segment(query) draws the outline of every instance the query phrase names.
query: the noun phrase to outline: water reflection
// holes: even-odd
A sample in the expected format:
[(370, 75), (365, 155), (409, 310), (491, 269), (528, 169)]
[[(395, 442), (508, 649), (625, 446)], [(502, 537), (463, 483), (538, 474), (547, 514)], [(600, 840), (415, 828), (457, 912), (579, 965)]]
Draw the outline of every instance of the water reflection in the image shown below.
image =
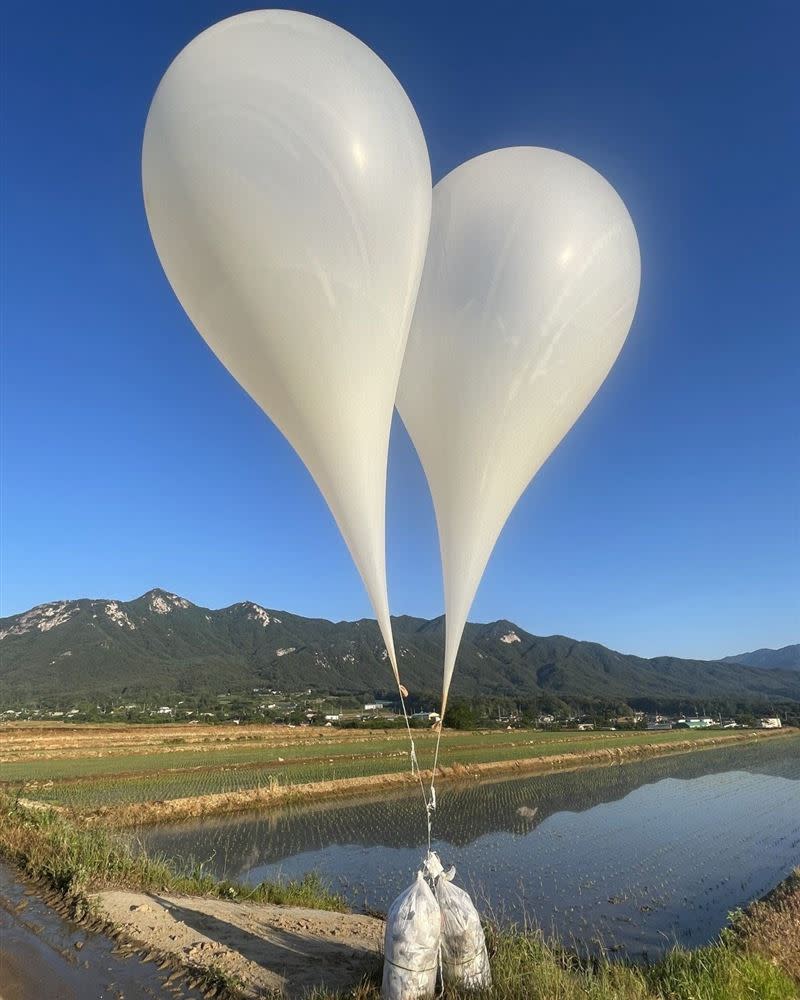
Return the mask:
[[(446, 862), (456, 864), (461, 879), (500, 920), (531, 920), (567, 939), (587, 943), (600, 940), (633, 955), (655, 954), (674, 939), (691, 946), (710, 940), (724, 923), (728, 911), (765, 892), (800, 861), (800, 738), (785, 738), (772, 742), (583, 771), (441, 787), (435, 846)], [(426, 828), (419, 798), (407, 793), (369, 801), (357, 800), (274, 810), (263, 816), (220, 817), (143, 831), (146, 847), (184, 859), (207, 860), (215, 874), (252, 882), (318, 870), (342, 890), (355, 906), (383, 909), (408, 881), (420, 857)]]

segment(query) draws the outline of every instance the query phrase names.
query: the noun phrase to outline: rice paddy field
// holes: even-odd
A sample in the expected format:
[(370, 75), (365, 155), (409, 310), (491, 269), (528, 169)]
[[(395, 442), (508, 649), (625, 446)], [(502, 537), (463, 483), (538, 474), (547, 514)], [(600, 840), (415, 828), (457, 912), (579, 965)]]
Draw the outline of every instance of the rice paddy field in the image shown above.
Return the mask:
[[(354, 731), (266, 726), (85, 726), (11, 724), (0, 728), (0, 790), (67, 808), (79, 813), (105, 808), (301, 785), (313, 782), (394, 774), (410, 770), (407, 736), (395, 730)], [(665, 747), (691, 739), (699, 743), (732, 738), (726, 732), (558, 732), (528, 731), (444, 732), (441, 759), (445, 766), (541, 760), (562, 755), (621, 750), (645, 745)], [(415, 736), (420, 767), (431, 766), (434, 734), (419, 730)]]
[[(498, 925), (537, 926), (578, 952), (619, 954), (636, 960), (657, 958), (675, 944), (694, 948), (712, 941), (726, 923), (729, 913), (769, 891), (800, 863), (800, 735), (595, 768), (448, 785), (440, 788), (433, 843), (445, 865), (455, 864), (458, 882), (471, 890), (483, 914)], [(273, 808), (266, 813), (212, 817), (146, 828), (130, 834), (133, 843), (189, 866), (200, 864), (215, 876), (251, 884), (298, 877), (312, 869), (357, 909), (382, 912), (412, 878), (426, 847), (426, 822), (418, 794), (407, 793)]]
[[(618, 967), (620, 975), (637, 976), (630, 964), (676, 955), (718, 955), (711, 950), (672, 952), (673, 944), (695, 949), (715, 940), (732, 912), (764, 895), (800, 862), (800, 735), (796, 732), (554, 732), (518, 731), (444, 732), (441, 759), (447, 772), (439, 783), (432, 844), (446, 865), (456, 865), (456, 881), (471, 891), (481, 911), (512, 950), (540, 940), (539, 935), (593, 961), (581, 969)], [(5, 857), (49, 873), (61, 887), (65, 871), (86, 885), (116, 880), (146, 889), (167, 884), (225, 899), (307, 890), (355, 910), (380, 914), (411, 879), (427, 848), (427, 828), (418, 788), (406, 781), (410, 766), (406, 736), (396, 731), (227, 726), (88, 726), (12, 724), (0, 727), (0, 796), (12, 821)], [(430, 767), (435, 734), (415, 732), (420, 766)], [(683, 992), (665, 991), (663, 997), (703, 999), (690, 976)], [(787, 932), (775, 946), (782, 965), (797, 939)], [(565, 986), (564, 997), (607, 995), (587, 978), (587, 993)], [(48, 858), (70, 844), (72, 860), (52, 866)], [(235, 811), (216, 810), (220, 796), (236, 793)], [(170, 811), (178, 802), (192, 803), (192, 812)], [(340, 782), (337, 797), (329, 797), (330, 781)], [(781, 1000), (795, 994), (786, 990), (768, 994)]]

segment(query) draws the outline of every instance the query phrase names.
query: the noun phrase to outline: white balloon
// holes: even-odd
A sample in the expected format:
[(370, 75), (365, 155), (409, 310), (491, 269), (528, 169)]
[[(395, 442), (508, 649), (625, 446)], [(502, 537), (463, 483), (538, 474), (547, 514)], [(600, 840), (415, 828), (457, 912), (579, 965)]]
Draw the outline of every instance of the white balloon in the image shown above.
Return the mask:
[(445, 593), (446, 627), (443, 698), (446, 702), (463, 629), (478, 586), (499, 533), (526, 486), (587, 405), (607, 375), (626, 338), (635, 311), (640, 281), (640, 258), (635, 229), (623, 202), (606, 180), (586, 164), (566, 154), (542, 148), (518, 147), (493, 151), (462, 164), (436, 185), (427, 257), (398, 391), (397, 407), (419, 455), (430, 487), (438, 526)]
[(325, 497), (366, 586), (396, 672), (385, 572), (385, 496), (388, 444), (395, 393), (425, 254), (431, 207), (430, 167), (423, 132), (409, 99), (386, 65), (364, 44), (339, 27), (315, 17), (291, 11), (267, 10), (233, 16), (200, 34), (174, 60), (157, 89), (148, 115), (143, 144), (143, 187), (148, 222), (161, 263), (180, 302), (212, 351), (291, 442)]

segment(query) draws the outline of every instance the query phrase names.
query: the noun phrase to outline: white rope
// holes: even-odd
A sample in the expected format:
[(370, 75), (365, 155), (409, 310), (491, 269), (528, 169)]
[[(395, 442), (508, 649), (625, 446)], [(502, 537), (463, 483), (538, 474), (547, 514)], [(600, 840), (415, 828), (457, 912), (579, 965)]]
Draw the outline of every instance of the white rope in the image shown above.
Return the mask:
[[(410, 746), (411, 773), (417, 775), (426, 814), (427, 830), (427, 839), (428, 853), (431, 848), (432, 812), (435, 808), (435, 791), (432, 796), (433, 806), (427, 795), (418, 762), (415, 745), (405, 702), (406, 691), (399, 678), (399, 672), (395, 669), (394, 673)], [(437, 743), (437, 756), (438, 754), (438, 741)]]
[(428, 813), (428, 851), (430, 854), (431, 846), (431, 834), (432, 816), (436, 809), (437, 805), (435, 783), (436, 775), (438, 764), (443, 723), (445, 707), (445, 703), (443, 702), (439, 721), (437, 725), (437, 736), (429, 791), (430, 795), (426, 799), (426, 806)]

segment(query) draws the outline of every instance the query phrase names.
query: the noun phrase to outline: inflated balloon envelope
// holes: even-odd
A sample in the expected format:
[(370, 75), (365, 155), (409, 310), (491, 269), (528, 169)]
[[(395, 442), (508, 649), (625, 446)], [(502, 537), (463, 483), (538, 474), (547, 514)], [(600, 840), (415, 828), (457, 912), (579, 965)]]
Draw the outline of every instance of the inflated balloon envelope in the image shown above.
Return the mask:
[(396, 389), (427, 244), (431, 203), (430, 167), (424, 136), (408, 96), (386, 66), (368, 47), (339, 27), (315, 17), (291, 11), (267, 10), (237, 15), (204, 31), (177, 56), (156, 90), (145, 128), (142, 171), (146, 212), (155, 246), (169, 281), (189, 317), (219, 359), (290, 441), (323, 493), (366, 586), (396, 675), (385, 572), (385, 495), (388, 446)]
[(419, 455), (431, 492), (438, 526), (445, 593), (446, 627), (443, 696), (445, 706), (464, 626), (484, 569), (503, 525), (528, 483), (584, 410), (612, 367), (631, 326), (639, 292), (640, 260), (635, 229), (623, 202), (608, 182), (588, 165), (563, 153), (543, 148), (517, 147), (486, 153), (459, 166), (435, 186), (427, 257), (398, 390), (397, 407)]

